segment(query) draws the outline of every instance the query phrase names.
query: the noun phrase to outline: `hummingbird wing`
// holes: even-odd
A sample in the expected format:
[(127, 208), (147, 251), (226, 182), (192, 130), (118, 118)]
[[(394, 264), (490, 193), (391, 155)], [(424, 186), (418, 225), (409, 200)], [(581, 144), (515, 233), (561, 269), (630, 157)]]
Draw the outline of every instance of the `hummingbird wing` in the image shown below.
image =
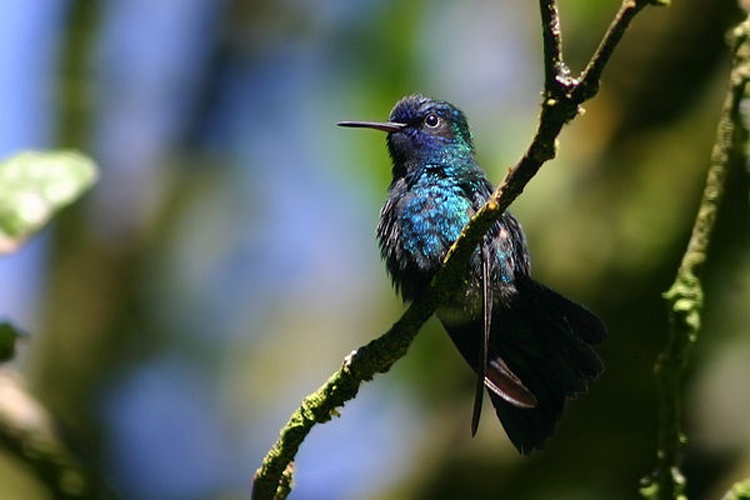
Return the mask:
[(537, 406), (526, 408), (490, 391), (491, 401), (508, 436), (521, 453), (527, 454), (542, 448), (562, 413), (566, 400), (587, 392), (588, 382), (602, 374), (603, 364), (592, 348), (606, 337), (605, 327), (596, 316), (585, 308), (540, 284), (526, 275), (516, 277), (517, 292), (506, 307), (496, 307), (490, 341), (490, 367), (494, 358), (501, 358), (537, 399)]
[[(495, 303), (492, 312), (484, 380), (490, 399), (509, 438), (521, 453), (528, 454), (540, 449), (551, 434), (563, 411), (566, 399), (575, 397), (587, 391), (589, 382), (601, 374), (603, 365), (592, 346), (602, 341), (606, 335), (604, 326), (592, 312), (525, 276), (518, 276), (516, 285), (518, 291), (514, 296)], [(457, 348), (478, 375), (482, 370), (478, 362), (484, 341), (477, 332), (483, 332), (485, 322), (483, 317), (463, 322), (441, 320)], [(478, 410), (474, 408), (475, 419)]]

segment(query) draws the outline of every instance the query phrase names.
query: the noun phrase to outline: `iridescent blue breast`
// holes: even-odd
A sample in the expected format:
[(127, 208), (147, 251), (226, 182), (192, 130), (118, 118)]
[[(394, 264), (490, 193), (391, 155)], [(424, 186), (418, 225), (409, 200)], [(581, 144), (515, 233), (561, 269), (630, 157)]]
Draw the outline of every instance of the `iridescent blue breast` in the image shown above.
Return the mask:
[(446, 253), (474, 212), (472, 201), (466, 195), (466, 188), (458, 184), (441, 169), (424, 169), (418, 176), (397, 179), (391, 186), (388, 199), (382, 210), (378, 231), (381, 253), (394, 284), (405, 300), (409, 300), (427, 286), (435, 271), (439, 268)]
[(473, 213), (472, 205), (459, 186), (434, 183), (428, 183), (424, 185), (416, 186), (397, 201), (397, 217), (400, 228), (402, 249), (404, 256), (412, 260), (417, 267), (425, 270), (432, 269), (439, 265), (450, 246), (458, 237), (462, 229)]

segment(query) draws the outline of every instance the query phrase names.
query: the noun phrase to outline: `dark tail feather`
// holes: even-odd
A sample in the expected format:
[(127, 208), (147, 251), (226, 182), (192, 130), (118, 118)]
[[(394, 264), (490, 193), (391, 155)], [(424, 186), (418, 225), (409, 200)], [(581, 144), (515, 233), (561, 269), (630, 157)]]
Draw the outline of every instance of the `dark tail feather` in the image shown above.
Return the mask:
[(534, 395), (539, 403), (533, 408), (525, 408), (514, 405), (490, 390), (491, 401), (510, 439), (520, 452), (526, 454), (542, 448), (562, 413), (566, 398), (573, 398), (587, 391), (589, 382), (603, 372), (603, 364), (592, 348), (606, 337), (605, 327), (595, 315), (583, 307), (527, 277), (520, 276), (516, 282), (517, 291), (508, 307), (496, 307), (492, 320), (493, 330), (490, 349), (491, 357), (502, 359)]

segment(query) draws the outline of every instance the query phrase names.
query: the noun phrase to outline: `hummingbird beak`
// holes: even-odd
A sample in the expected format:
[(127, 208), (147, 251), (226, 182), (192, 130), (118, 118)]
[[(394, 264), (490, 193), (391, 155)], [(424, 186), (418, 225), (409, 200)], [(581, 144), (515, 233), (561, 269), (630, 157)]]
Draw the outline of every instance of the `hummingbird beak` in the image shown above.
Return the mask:
[(370, 128), (390, 133), (399, 131), (406, 127), (406, 124), (395, 122), (380, 122), (358, 121), (341, 121), (337, 123), (338, 126), (358, 128)]

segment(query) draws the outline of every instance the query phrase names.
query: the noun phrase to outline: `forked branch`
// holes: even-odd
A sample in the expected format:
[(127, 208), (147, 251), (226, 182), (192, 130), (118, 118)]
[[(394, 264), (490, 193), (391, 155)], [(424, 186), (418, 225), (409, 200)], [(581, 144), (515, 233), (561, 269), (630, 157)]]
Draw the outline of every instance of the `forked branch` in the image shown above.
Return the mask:
[(636, 14), (648, 4), (665, 4), (657, 0), (624, 0), (619, 11), (592, 59), (578, 78), (571, 78), (562, 53), (561, 31), (556, 0), (540, 0), (544, 52), (545, 84), (541, 115), (537, 131), (525, 155), (509, 171), (504, 180), (486, 203), (471, 219), (447, 254), (442, 267), (436, 274), (431, 287), (431, 291), (413, 302), (388, 332), (348, 356), (339, 370), (318, 390), (304, 399), (280, 433), (279, 438), (267, 455), (254, 477), (253, 500), (284, 499), (290, 491), (293, 469), (292, 464), (301, 443), (314, 425), (328, 421), (345, 402), (355, 397), (362, 382), (372, 379), (375, 374), (388, 371), (397, 360), (404, 356), (410, 344), (423, 324), (433, 313), (442, 300), (463, 283), (464, 275), (471, 256), (484, 234), (518, 196), (543, 164), (555, 156), (557, 138), (563, 126), (578, 115), (581, 104), (595, 95), (598, 89), (598, 80), (615, 47)]

